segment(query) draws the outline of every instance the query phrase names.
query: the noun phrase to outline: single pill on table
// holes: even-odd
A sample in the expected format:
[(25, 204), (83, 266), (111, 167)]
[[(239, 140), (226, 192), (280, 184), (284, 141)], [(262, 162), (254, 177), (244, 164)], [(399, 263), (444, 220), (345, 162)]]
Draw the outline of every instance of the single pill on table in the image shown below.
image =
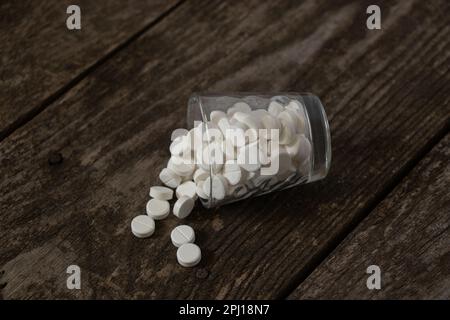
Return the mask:
[(195, 240), (195, 233), (192, 227), (191, 227), (187, 225), (180, 225), (173, 229), (171, 233), (171, 239), (174, 246), (179, 247), (185, 244), (189, 243), (193, 243)]
[(175, 203), (173, 207), (173, 212), (175, 216), (181, 219), (185, 218), (191, 213), (195, 203), (193, 199), (189, 197), (185, 196), (181, 196)]
[(171, 188), (176, 188), (181, 182), (182, 178), (178, 175), (172, 170), (168, 168), (164, 168), (161, 172), (159, 176), (160, 180), (167, 186)]
[(201, 252), (200, 248), (196, 245), (192, 243), (187, 243), (178, 248), (177, 253), (177, 259), (179, 264), (185, 267), (192, 267), (198, 264), (201, 260)]
[(170, 189), (166, 187), (160, 186), (152, 186), (150, 189), (149, 195), (153, 198), (161, 200), (171, 200), (173, 196), (173, 190)]
[(151, 217), (156, 220), (161, 220), (166, 218), (170, 212), (170, 207), (169, 202), (165, 200), (152, 199), (148, 201), (146, 208), (147, 214)]
[(179, 185), (176, 190), (176, 194), (177, 198), (181, 198), (182, 196), (186, 196), (194, 199), (194, 201), (197, 197), (196, 190), (196, 184), (192, 181), (186, 181)]
[(140, 215), (132, 219), (131, 226), (132, 233), (137, 237), (140, 238), (145, 238), (150, 236), (154, 233), (155, 229), (155, 224), (154, 220), (150, 217), (145, 215)]

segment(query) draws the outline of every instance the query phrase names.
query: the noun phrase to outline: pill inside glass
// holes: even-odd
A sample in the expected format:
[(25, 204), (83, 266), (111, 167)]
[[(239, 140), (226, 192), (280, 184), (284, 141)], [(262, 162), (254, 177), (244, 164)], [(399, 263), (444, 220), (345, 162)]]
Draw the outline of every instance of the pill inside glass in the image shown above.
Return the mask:
[(188, 130), (186, 134), (176, 137), (171, 146), (172, 157), (170, 165), (176, 172), (189, 172), (195, 184), (196, 193), (205, 207), (210, 208), (279, 190), (323, 179), (328, 173), (331, 162), (331, 140), (329, 126), (324, 107), (319, 98), (313, 94), (283, 93), (268, 94), (262, 93), (195, 93), (189, 99), (187, 112)]

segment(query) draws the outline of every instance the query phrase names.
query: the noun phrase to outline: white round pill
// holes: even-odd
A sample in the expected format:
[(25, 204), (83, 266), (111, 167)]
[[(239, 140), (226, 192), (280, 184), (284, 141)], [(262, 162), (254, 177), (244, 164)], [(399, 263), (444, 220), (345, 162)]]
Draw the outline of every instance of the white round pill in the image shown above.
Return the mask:
[(192, 227), (191, 227), (187, 225), (180, 225), (173, 229), (171, 233), (171, 239), (174, 246), (179, 247), (185, 244), (189, 243), (193, 243), (195, 240), (195, 233)]
[(268, 112), (271, 114), (276, 117), (280, 113), (285, 110), (283, 106), (280, 102), (276, 101), (271, 101), (268, 108)]
[(171, 188), (176, 188), (181, 182), (181, 178), (170, 169), (166, 168), (164, 168), (161, 172), (159, 176), (160, 180), (167, 186)]
[(161, 220), (166, 218), (170, 212), (170, 207), (169, 202), (165, 200), (152, 199), (148, 201), (146, 208), (147, 214), (151, 217), (156, 220)]
[(248, 141), (249, 142), (253, 142), (257, 140), (258, 138), (258, 129), (262, 127), (261, 123), (258, 118), (250, 114), (240, 112), (236, 112), (233, 117), (235, 119), (239, 122), (245, 125), (245, 126), (249, 129), (245, 130), (245, 135)]
[(207, 199), (210, 197), (204, 191), (204, 181), (198, 181), (197, 185), (196, 186), (196, 192), (198, 196), (199, 197), (203, 199)]
[(182, 196), (176, 201), (174, 205), (173, 210), (174, 215), (181, 219), (183, 219), (187, 217), (191, 212), (193, 208), (195, 203), (193, 199), (189, 197), (186, 196)]
[(210, 174), (210, 172), (201, 168), (198, 168), (195, 172), (193, 176), (193, 179), (195, 183), (199, 183), (197, 182), (202, 181), (206, 180), (207, 176), (208, 178)]
[(192, 175), (195, 169), (195, 165), (191, 159), (185, 159), (180, 157), (172, 156), (169, 160), (167, 166), (170, 169), (178, 175), (181, 176), (187, 176)]
[(201, 252), (200, 248), (196, 245), (192, 243), (187, 243), (178, 248), (177, 253), (177, 259), (179, 264), (185, 267), (192, 267), (198, 264), (201, 260)]
[(150, 236), (154, 233), (155, 229), (155, 224), (154, 220), (150, 217), (145, 215), (140, 215), (132, 219), (131, 226), (132, 233), (137, 237), (140, 238), (145, 238)]
[(227, 181), (223, 176), (219, 175), (214, 175), (211, 181), (211, 177), (209, 177), (205, 180), (203, 185), (203, 189), (205, 193), (208, 197), (212, 196), (212, 198), (219, 200), (223, 200), (225, 197), (227, 193), (228, 182)]
[(153, 198), (161, 200), (171, 200), (173, 196), (173, 190), (170, 189), (166, 187), (160, 186), (152, 186), (150, 189), (149, 195)]
[(229, 184), (233, 186), (238, 184), (241, 180), (242, 174), (241, 167), (238, 165), (236, 160), (227, 160), (224, 166), (223, 171), (223, 175), (227, 180)]
[(214, 124), (218, 125), (220, 120), (224, 118), (226, 119), (227, 118), (227, 114), (224, 112), (219, 110), (215, 110), (210, 113), (210, 119)]
[(227, 119), (229, 118), (221, 118), (218, 122), (218, 124), (217, 124), (223, 135), (226, 137), (227, 133), (227, 131), (231, 129), (231, 125), (229, 120)]
[(186, 181), (179, 185), (176, 190), (176, 194), (177, 198), (181, 198), (182, 196), (186, 196), (194, 199), (195, 201), (197, 197), (196, 190), (196, 184), (192, 181)]

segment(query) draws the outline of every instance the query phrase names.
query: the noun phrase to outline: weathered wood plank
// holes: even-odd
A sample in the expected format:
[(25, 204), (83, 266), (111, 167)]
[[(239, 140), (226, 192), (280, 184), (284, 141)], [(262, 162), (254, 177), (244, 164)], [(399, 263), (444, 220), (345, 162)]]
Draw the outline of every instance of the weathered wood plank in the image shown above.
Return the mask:
[(113, 0), (99, 1), (80, 0), (75, 3), (81, 7), (81, 30), (69, 31), (66, 26), (67, 8), (74, 1), (64, 0), (39, 1), (22, 0), (18, 1), (1, 1), (0, 6), (0, 55), (1, 59), (0, 76), (0, 140), (42, 108), (43, 104), (47, 104), (53, 95), (57, 93), (66, 85), (94, 65), (103, 57), (154, 21), (178, 1), (155, 0), (147, 1), (138, 0), (124, 1)]
[[(395, 189), (347, 238), (297, 289), (289, 298), (295, 299), (450, 299), (450, 192), (450, 135), (447, 135), (420, 164)], [(366, 283), (367, 277), (366, 270), (369, 265), (378, 265), (381, 270), (381, 290), (368, 290)]]
[[(284, 1), (277, 3), (256, 1), (235, 2), (211, 1), (189, 1), (139, 39), (102, 66), (41, 114), (0, 144), (2, 157), (0, 210), (2, 214), (0, 243), (0, 264), (5, 271), (3, 297), (116, 297), (181, 298), (269, 298), (283, 296), (324, 254), (365, 212), (423, 151), (429, 143), (448, 129), (450, 110), (448, 93), (449, 17), (445, 15), (446, 1), (420, 1), (380, 2), (383, 9), (383, 30), (369, 32), (365, 26), (365, 9), (369, 3), (358, 1)], [(139, 240), (130, 235), (129, 224), (133, 216), (144, 211), (149, 186), (157, 182), (157, 176), (168, 156), (167, 147), (171, 130), (184, 124), (187, 97), (196, 90), (225, 91), (312, 91), (323, 99), (331, 120), (334, 158), (330, 175), (325, 181), (226, 206), (214, 211), (197, 208), (186, 222), (195, 228), (204, 257), (201, 267), (188, 270), (177, 265), (169, 231), (180, 222), (173, 217), (157, 224), (157, 231), (151, 239)], [(65, 265), (78, 264), (84, 272), (83, 290), (75, 293), (65, 288)], [(48, 151), (59, 151), (65, 159), (61, 165), (47, 166)]]

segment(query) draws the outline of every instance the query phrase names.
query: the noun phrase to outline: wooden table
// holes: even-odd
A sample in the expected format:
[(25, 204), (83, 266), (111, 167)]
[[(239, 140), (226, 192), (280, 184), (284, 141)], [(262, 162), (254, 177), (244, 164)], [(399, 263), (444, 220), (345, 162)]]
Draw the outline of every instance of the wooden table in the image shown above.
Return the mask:
[[(368, 30), (366, 9), (373, 1), (200, 1), (182, 0), (76, 1), (82, 12), (82, 30), (70, 31), (65, 27), (66, 9), (72, 1), (2, 1), (0, 27), (0, 178), (0, 285), (2, 298), (62, 298), (317, 299), (385, 298), (394, 299), (450, 299), (450, 8), (448, 0), (377, 1), (382, 13), (382, 30)], [(191, 269), (178, 266), (169, 231), (180, 222), (173, 216), (159, 223), (152, 238), (140, 240), (131, 235), (130, 220), (145, 210), (149, 187), (158, 182), (158, 174), (168, 157), (168, 146), (171, 130), (185, 125), (187, 99), (193, 91), (306, 91), (316, 93), (325, 104), (332, 131), (333, 159), (330, 175), (323, 181), (209, 210), (197, 207), (187, 221), (197, 231), (204, 258), (199, 266)], [(381, 290), (369, 290), (366, 285), (368, 266), (377, 264), (381, 271)], [(69, 290), (66, 285), (68, 265), (81, 267), (81, 290)]]

